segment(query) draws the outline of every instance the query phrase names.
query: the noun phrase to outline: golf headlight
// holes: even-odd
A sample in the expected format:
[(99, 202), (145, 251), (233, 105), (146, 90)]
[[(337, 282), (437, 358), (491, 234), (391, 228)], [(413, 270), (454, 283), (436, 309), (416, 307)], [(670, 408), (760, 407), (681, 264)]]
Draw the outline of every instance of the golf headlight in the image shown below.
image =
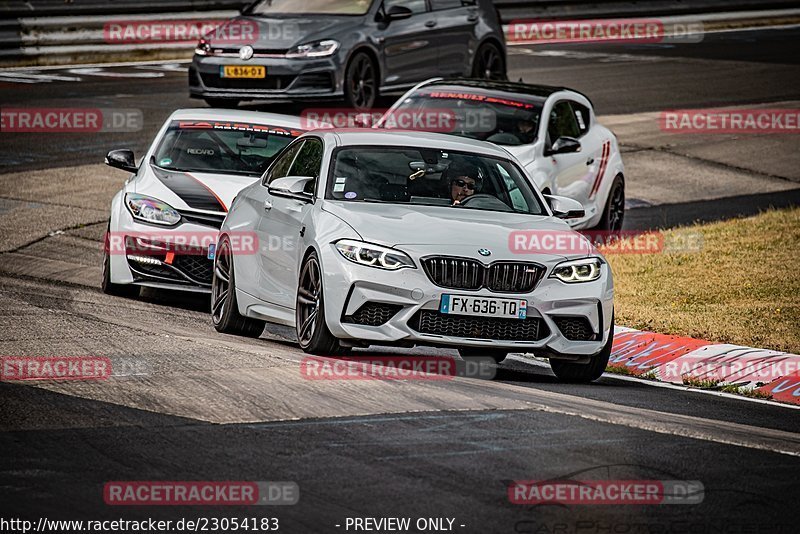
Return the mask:
[(554, 269), (551, 275), (566, 283), (572, 283), (587, 282), (597, 280), (601, 274), (601, 268), (603, 261), (598, 258), (586, 258), (588, 259), (577, 260), (560, 263)]
[(195, 54), (200, 56), (204, 56), (211, 55), (211, 44), (204, 39), (201, 39), (198, 43), (195, 50)]
[(181, 219), (181, 215), (173, 208), (169, 205), (155, 198), (132, 193), (128, 193), (125, 197), (125, 204), (128, 209), (135, 219), (150, 223), (168, 226), (176, 225)]
[(335, 246), (342, 256), (355, 263), (387, 270), (398, 270), (404, 268), (416, 268), (410, 257), (398, 250), (378, 245), (355, 240), (344, 239), (335, 243)]
[(335, 53), (338, 49), (340, 45), (338, 41), (332, 40), (325, 40), (311, 43), (309, 43), (297, 46), (285, 53), (287, 58), (307, 58), (326, 57)]

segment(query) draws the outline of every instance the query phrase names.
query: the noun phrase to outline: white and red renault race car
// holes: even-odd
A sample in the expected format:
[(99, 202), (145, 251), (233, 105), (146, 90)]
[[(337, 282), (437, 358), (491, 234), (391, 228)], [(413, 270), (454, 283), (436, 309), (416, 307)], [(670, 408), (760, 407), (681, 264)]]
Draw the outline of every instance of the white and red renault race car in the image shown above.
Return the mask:
[[(137, 166), (133, 151), (126, 149), (111, 150), (106, 157), (105, 164), (133, 173), (113, 199), (108, 229), (105, 238), (102, 287), (104, 292), (122, 296), (136, 296), (141, 286), (210, 293), (214, 250), (218, 231), (236, 194), (261, 176), (278, 152), (302, 133), (300, 118), (276, 114), (215, 109), (187, 109), (176, 111), (167, 119)], [(257, 242), (244, 245), (257, 246)]]
[[(520, 161), (538, 189), (543, 193), (568, 197), (578, 201), (583, 205), (585, 216), (567, 221), (573, 228), (618, 231), (622, 228), (625, 205), (625, 188), (624, 169), (617, 141), (613, 133), (598, 122), (591, 103), (587, 97), (575, 91), (564, 88), (498, 81), (459, 79), (433, 79), (422, 83), (410, 90), (393, 105), (375, 125), (379, 128), (403, 127), (416, 121), (433, 126), (438, 131), (486, 141), (500, 145)], [(451, 120), (431, 121), (434, 114)]]

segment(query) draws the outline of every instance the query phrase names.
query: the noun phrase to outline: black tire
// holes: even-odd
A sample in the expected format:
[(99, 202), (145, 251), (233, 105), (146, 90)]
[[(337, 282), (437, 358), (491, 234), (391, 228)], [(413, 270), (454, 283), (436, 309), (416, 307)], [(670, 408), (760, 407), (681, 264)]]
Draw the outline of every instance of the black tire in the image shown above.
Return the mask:
[(612, 183), (602, 217), (596, 228), (596, 229), (616, 233), (621, 231), (624, 222), (625, 206), (625, 197), (624, 182), (621, 176), (617, 175)]
[(240, 101), (237, 99), (208, 98), (204, 98), (204, 100), (208, 106), (213, 108), (230, 109), (234, 109), (238, 107)]
[(502, 52), (494, 43), (484, 43), (477, 51), (473, 62), (473, 66), (471, 76), (474, 78), (481, 79), (507, 81), (507, 76), (505, 60)]
[(110, 222), (104, 237), (104, 253), (102, 271), (102, 277), (101, 286), (103, 293), (114, 296), (130, 298), (134, 298), (139, 296), (140, 290), (139, 286), (132, 284), (116, 284), (111, 282), (110, 252)]
[(379, 83), (377, 66), (370, 56), (364, 52), (356, 52), (350, 60), (345, 71), (344, 88), (345, 101), (348, 106), (357, 110), (368, 110), (373, 107), (379, 95), (378, 87)]
[(612, 316), (611, 329), (611, 333), (607, 342), (604, 346), (600, 353), (592, 357), (589, 363), (583, 364), (550, 358), (550, 365), (553, 372), (560, 381), (568, 383), (589, 383), (599, 379), (602, 375), (606, 368), (611, 354), (613, 343), (613, 335), (614, 321)]
[(505, 360), (508, 354), (508, 351), (497, 349), (491, 349), (473, 348), (459, 348), (458, 350), (461, 357), (465, 359), (470, 358), (491, 358), (498, 364)]
[(303, 350), (308, 353), (327, 356), (341, 354), (345, 352), (335, 337), (330, 332), (325, 321), (324, 306), (324, 290), (322, 280), (322, 270), (316, 252), (312, 251), (306, 258), (300, 271), (296, 301), (296, 331), (298, 342)]
[(262, 334), (265, 326), (265, 321), (245, 317), (239, 314), (235, 288), (235, 277), (233, 265), (232, 248), (230, 242), (227, 237), (223, 237), (220, 241), (215, 257), (212, 281), (211, 309), (212, 323), (217, 331), (223, 333), (257, 338)]

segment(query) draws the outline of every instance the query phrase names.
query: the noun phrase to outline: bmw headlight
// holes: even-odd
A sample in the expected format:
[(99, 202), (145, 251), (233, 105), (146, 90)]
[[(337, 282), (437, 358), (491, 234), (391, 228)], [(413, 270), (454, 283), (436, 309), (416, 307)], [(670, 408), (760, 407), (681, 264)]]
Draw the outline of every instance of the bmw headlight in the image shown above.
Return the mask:
[(559, 264), (554, 268), (551, 276), (555, 277), (566, 283), (576, 283), (593, 281), (598, 279), (601, 274), (601, 267), (604, 262), (599, 258), (588, 258), (584, 259), (565, 262)]
[(125, 204), (128, 209), (135, 219), (150, 223), (168, 226), (176, 225), (181, 219), (181, 215), (173, 208), (169, 205), (155, 198), (147, 196), (131, 193), (125, 195)]
[(325, 40), (321, 41), (299, 45), (288, 51), (285, 55), (288, 58), (310, 58), (325, 57), (333, 55), (338, 49), (340, 45), (338, 41), (332, 40)]
[(345, 239), (335, 243), (335, 246), (342, 256), (355, 263), (387, 270), (398, 270), (404, 268), (416, 268), (410, 257), (404, 253), (398, 250), (378, 245), (355, 240)]

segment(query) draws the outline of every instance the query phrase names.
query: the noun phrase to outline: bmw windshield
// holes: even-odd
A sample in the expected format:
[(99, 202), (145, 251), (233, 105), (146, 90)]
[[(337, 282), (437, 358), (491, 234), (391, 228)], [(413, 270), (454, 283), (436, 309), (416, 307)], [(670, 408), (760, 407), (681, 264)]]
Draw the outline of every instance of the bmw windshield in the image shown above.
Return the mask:
[(474, 154), (445, 151), (427, 148), (407, 148), (380, 146), (341, 147), (335, 154), (328, 181), (326, 198), (350, 202), (376, 202), (411, 205), (445, 206), (457, 209), (472, 209), (541, 215), (546, 213), (538, 197), (516, 165), (506, 160)]
[(541, 117), (542, 103), (518, 99), (512, 99), (489, 94), (465, 90), (456, 91), (440, 89), (434, 87), (413, 94), (401, 102), (384, 121), (382, 127), (392, 129), (392, 116), (404, 117), (408, 115), (445, 114), (455, 117), (454, 127), (445, 133), (491, 142), (500, 145), (512, 146), (532, 143), (536, 140)]
[(168, 128), (154, 155), (154, 164), (168, 170), (261, 176), (277, 153), (302, 132), (285, 128), (254, 124), (205, 121), (173, 121)]
[(260, 0), (247, 11), (247, 15), (293, 15), (300, 14), (304, 15), (315, 14), (338, 15), (365, 15), (370, 8), (371, 0)]

